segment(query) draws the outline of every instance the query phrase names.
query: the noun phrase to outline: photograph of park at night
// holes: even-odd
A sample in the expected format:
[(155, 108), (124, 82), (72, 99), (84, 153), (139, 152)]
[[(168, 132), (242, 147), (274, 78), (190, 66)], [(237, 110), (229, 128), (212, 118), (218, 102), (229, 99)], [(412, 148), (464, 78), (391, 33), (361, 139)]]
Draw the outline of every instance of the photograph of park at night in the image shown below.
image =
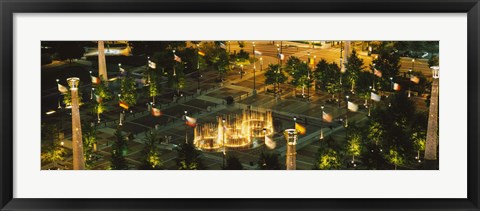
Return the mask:
[(362, 41), (354, 40), (300, 41), (290, 40), (126, 41), (41, 41), (41, 170), (439, 170), (439, 41)]

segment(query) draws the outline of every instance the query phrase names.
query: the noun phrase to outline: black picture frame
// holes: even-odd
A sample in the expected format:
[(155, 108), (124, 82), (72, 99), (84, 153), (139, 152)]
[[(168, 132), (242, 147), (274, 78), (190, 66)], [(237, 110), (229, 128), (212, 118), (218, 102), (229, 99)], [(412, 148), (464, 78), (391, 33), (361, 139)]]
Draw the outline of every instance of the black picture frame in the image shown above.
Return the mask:
[[(2, 210), (117, 210), (121, 209), (136, 210), (307, 210), (374, 210), (479, 210), (479, 143), (478, 114), (479, 76), (479, 23), (480, 4), (478, 0), (364, 0), (339, 0), (335, 1), (323, 0), (258, 0), (254, 1), (244, 0), (223, 1), (219, 0), (87, 0), (0, 0), (1, 16), (0, 32), (1, 30), (0, 85), (0, 154), (1, 158), (0, 171), (0, 206)], [(464, 199), (67, 199), (13, 198), (13, 154), (12, 149), (14, 137), (13, 130), (13, 65), (13, 17), (14, 13), (111, 13), (124, 12), (147, 13), (204, 13), (244, 13), (248, 12), (259, 13), (274, 13), (278, 12), (297, 13), (467, 13), (468, 23), (468, 169), (468, 197)]]

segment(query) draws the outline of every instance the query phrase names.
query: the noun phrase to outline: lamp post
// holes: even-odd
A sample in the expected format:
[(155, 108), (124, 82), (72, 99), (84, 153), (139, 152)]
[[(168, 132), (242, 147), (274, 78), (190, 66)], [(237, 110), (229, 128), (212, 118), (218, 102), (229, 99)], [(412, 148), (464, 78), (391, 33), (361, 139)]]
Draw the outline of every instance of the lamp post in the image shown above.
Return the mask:
[(338, 108), (342, 107), (341, 106), (341, 92), (343, 88), (342, 87), (342, 76), (343, 60), (342, 55), (340, 55), (340, 76), (339, 85), (340, 83), (339, 89), (339, 93)]
[(391, 85), (391, 89), (393, 92), (394, 87), (393, 82), (393, 77), (390, 77)]
[[(185, 143), (188, 144), (188, 127), (186, 123), (185, 124)], [(185, 121), (189, 121), (187, 119), (187, 112), (188, 114), (187, 110), (184, 110), (184, 115)]]
[(347, 103), (346, 108), (346, 115), (345, 124), (345, 128), (349, 127), (348, 126), (348, 101), (349, 103), (348, 99), (349, 101), (349, 97), (347, 94), (346, 99), (346, 105)]
[(415, 62), (415, 58), (413, 58), (412, 61), (412, 70), (414, 70)]
[[(373, 105), (369, 106), (368, 107), (368, 115), (366, 116), (370, 117), (371, 115), (371, 108), (374, 104), (375, 101), (371, 100), (371, 97), (370, 99), (372, 103), (371, 104)], [(370, 92), (372, 91), (372, 86), (369, 86)]]
[(243, 77), (243, 64), (240, 65), (241, 69), (240, 74), (242, 80)]
[(225, 122), (226, 124), (226, 120), (224, 117), (222, 120), (222, 128), (223, 126), (222, 133), (223, 133), (222, 136), (222, 145), (223, 147), (222, 152), (223, 162), (222, 167), (225, 168), (225, 159), (226, 155), (225, 140), (225, 133), (226, 127)]
[(376, 67), (375, 69), (376, 64), (375, 63), (371, 64), (373, 65), (373, 69), (372, 73), (373, 75), (372, 86), (372, 90), (375, 91), (375, 73)]
[(320, 130), (321, 134), (320, 132), (320, 139), (321, 141), (324, 137), (323, 135), (323, 131), (324, 117), (323, 119), (324, 111), (324, 105), (321, 106), (322, 114), (322, 118)]
[(307, 88), (307, 102), (309, 102), (309, 93), (310, 77), (310, 71), (309, 67), (310, 59), (310, 52), (308, 52), (307, 68), (307, 83), (308, 81)]
[(411, 87), (410, 89), (411, 84), (412, 70), (410, 67), (409, 71), (409, 75), (410, 81), (406, 83), (408, 83), (408, 97), (411, 97)]
[(200, 71), (200, 65), (199, 60), (200, 62), (199, 48), (199, 44), (196, 44), (197, 50), (197, 70), (198, 74), (197, 83), (197, 93), (200, 93), (201, 92), (200, 87), (200, 80), (201, 76)]
[[(119, 126), (122, 126), (123, 125), (122, 120), (123, 122), (123, 113), (124, 115), (123, 111), (125, 110), (121, 110), (119, 116)], [(121, 102), (121, 94), (118, 94), (119, 102)]]

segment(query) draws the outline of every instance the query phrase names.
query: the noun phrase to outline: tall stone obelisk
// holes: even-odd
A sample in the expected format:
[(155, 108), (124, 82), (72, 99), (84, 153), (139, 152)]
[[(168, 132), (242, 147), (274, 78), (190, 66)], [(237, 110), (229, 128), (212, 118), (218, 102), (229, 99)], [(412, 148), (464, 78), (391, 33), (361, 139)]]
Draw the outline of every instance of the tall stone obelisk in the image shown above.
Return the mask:
[(287, 148), (286, 157), (286, 170), (296, 170), (296, 152), (297, 132), (295, 129), (286, 129), (284, 132), (284, 133), (287, 143), (286, 150)]
[(67, 81), (70, 87), (71, 93), (71, 102), (72, 124), (72, 138), (73, 160), (73, 170), (84, 170), (85, 166), (84, 156), (83, 149), (83, 145), (82, 134), (80, 116), (79, 107), (78, 94), (79, 78), (74, 77), (72, 78), (68, 78)]
[(437, 158), (438, 136), (438, 127), (439, 103), (438, 105), (439, 99), (439, 68), (440, 67), (436, 66), (431, 67), (433, 76), (433, 81), (432, 83), (431, 94), (429, 112), (428, 122), (426, 143), (425, 154), (426, 167), (429, 169), (438, 169), (437, 165), (437, 161), (438, 157)]
[(98, 41), (98, 65), (99, 77), (104, 81), (108, 81), (107, 69), (106, 65), (105, 50), (104, 45), (104, 41)]

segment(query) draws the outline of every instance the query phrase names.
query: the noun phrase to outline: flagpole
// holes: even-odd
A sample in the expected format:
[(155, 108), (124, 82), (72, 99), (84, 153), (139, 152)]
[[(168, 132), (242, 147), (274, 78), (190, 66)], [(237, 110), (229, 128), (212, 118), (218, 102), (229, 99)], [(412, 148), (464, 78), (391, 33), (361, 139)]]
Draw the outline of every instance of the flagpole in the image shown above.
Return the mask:
[[(186, 123), (186, 122), (185, 123), (185, 143), (188, 144), (188, 127)], [(187, 110), (184, 110), (185, 117), (185, 121), (186, 121), (189, 121), (187, 119)]]
[(320, 129), (321, 133), (320, 134), (320, 140), (322, 140), (324, 138), (323, 133), (323, 132), (324, 116), (323, 118), (324, 114), (324, 105), (321, 106), (322, 113), (322, 117)]
[[(120, 126), (124, 125), (122, 123), (122, 110), (120, 111), (119, 126)], [(121, 94), (118, 94), (119, 100), (119, 102), (123, 102), (121, 100)]]
[(348, 126), (348, 109), (349, 111), (348, 106), (349, 100), (348, 102), (349, 97), (347, 94), (346, 98), (346, 102), (347, 106), (346, 113), (345, 128), (349, 127)]
[(411, 90), (410, 85), (411, 87), (410, 83), (411, 85), (411, 80), (412, 69), (409, 69), (409, 78), (410, 80), (406, 83), (408, 83), (408, 97), (411, 97)]
[(199, 44), (196, 44), (197, 50), (197, 70), (198, 74), (197, 83), (197, 93), (200, 93), (200, 76), (201, 78), (200, 72), (200, 68), (199, 70), (200, 66), (199, 59), (200, 57), (199, 52), (200, 54), (199, 48)]
[(225, 158), (226, 154), (225, 147), (225, 132), (226, 128), (225, 123), (226, 122), (225, 118), (222, 118), (222, 128), (223, 126), (222, 133), (223, 133), (222, 136), (222, 143), (223, 149), (222, 156), (223, 160), (222, 167), (224, 170), (225, 166)]

